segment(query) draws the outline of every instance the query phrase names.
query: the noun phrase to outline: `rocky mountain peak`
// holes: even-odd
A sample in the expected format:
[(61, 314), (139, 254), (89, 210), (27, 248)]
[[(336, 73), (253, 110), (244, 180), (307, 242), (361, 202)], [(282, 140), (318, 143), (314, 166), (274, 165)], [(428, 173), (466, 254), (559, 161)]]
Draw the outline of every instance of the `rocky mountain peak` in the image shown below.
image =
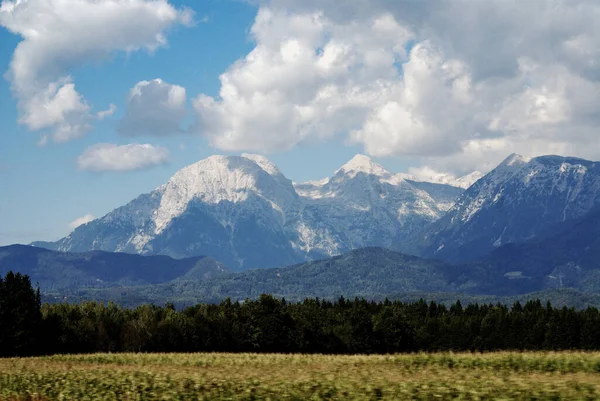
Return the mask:
[(360, 154), (354, 155), (354, 157), (334, 173), (337, 174), (342, 173), (351, 176), (352, 178), (359, 173), (363, 173), (373, 175), (380, 176), (384, 177), (393, 175), (390, 172), (380, 165), (375, 163), (367, 156)]
[(509, 169), (516, 170), (520, 168), (531, 161), (531, 158), (526, 157), (515, 153), (513, 153), (504, 160), (496, 169), (502, 169), (504, 170)]
[(579, 218), (600, 204), (600, 164), (580, 159), (556, 156), (542, 156), (530, 159), (514, 153), (459, 197), (454, 206), (442, 219), (432, 225), (424, 236), (427, 248), (424, 255), (458, 260), (478, 257), (504, 244), (524, 242), (545, 234), (555, 225)]
[(210, 157), (179, 170), (169, 181), (165, 187), (158, 210), (154, 213), (155, 233), (160, 233), (175, 217), (179, 216), (185, 211), (192, 200), (196, 200), (208, 204), (218, 204), (222, 202), (240, 203), (246, 200), (251, 193), (266, 198), (275, 208), (282, 209), (286, 199), (292, 199), (297, 195), (288, 179), (281, 180), (281, 173), (272, 163), (262, 156), (252, 155), (241, 156), (219, 156)]

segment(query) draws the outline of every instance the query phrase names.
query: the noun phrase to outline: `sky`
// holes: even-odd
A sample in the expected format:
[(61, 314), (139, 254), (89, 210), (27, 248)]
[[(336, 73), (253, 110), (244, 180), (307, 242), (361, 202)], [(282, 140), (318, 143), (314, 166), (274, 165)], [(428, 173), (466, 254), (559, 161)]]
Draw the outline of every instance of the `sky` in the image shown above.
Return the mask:
[(0, 212), (0, 245), (57, 239), (88, 219), (101, 216), (167, 181), (180, 168), (213, 154), (235, 155), (244, 152), (265, 154), (291, 179), (298, 182), (326, 177), (357, 153), (364, 153), (394, 172), (409, 172), (422, 178), (438, 172), (457, 176), (477, 170), (487, 172), (512, 152), (530, 156), (556, 154), (600, 160), (598, 125), (600, 118), (600, 2), (572, 0), (428, 0), (251, 0), (3, 0), (0, 4)]

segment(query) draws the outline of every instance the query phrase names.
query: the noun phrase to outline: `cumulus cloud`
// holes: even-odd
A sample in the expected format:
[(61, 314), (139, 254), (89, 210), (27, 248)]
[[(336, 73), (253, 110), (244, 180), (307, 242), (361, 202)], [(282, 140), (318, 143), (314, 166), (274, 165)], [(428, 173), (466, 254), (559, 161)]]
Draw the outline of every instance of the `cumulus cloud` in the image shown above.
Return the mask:
[(95, 172), (120, 172), (147, 169), (159, 165), (167, 164), (169, 160), (169, 154), (168, 150), (162, 147), (158, 147), (148, 144), (131, 144), (119, 146), (114, 144), (102, 143), (91, 146), (88, 148), (78, 157), (77, 161), (79, 169)]
[(131, 90), (129, 94), (126, 113), (119, 125), (119, 133), (125, 136), (151, 135), (156, 136), (166, 136), (171, 134), (182, 133), (181, 120), (187, 114), (186, 107), (186, 89), (180, 86), (170, 84), (158, 79), (138, 82)]
[(74, 85), (68, 77), (52, 83), (45, 88), (34, 94), (19, 105), (24, 107), (25, 112), (18, 121), (25, 124), (32, 130), (39, 130), (54, 127), (53, 139), (57, 142), (66, 142), (81, 136), (91, 129), (91, 122), (92, 118), (89, 113), (90, 107), (76, 90)]
[(86, 224), (94, 220), (96, 218), (91, 214), (87, 214), (83, 216), (78, 218), (73, 221), (68, 225), (71, 230), (73, 230), (78, 227), (82, 225)]
[[(132, 52), (142, 49), (151, 52), (166, 44), (166, 31), (175, 24), (191, 24), (193, 16), (188, 9), (176, 9), (165, 0), (3, 0), (0, 6), (0, 25), (23, 38), (15, 50), (6, 77), (10, 80), (12, 90), (18, 100), (20, 115), (19, 122), (34, 130), (48, 129), (52, 131), (52, 138), (59, 143), (82, 136), (91, 129), (94, 116), (89, 105), (78, 91), (68, 71), (87, 62), (105, 59), (116, 51)], [(108, 114), (98, 114), (98, 118), (105, 118)]]
[(360, 126), (373, 104), (379, 102), (379, 96), (393, 89), (390, 84), (399, 74), (394, 65), (406, 58), (405, 44), (410, 38), (409, 30), (401, 26), (387, 13), (362, 21), (335, 24), (318, 11), (297, 15), (274, 12), (267, 8), (261, 8), (251, 31), (257, 45), (253, 51), (220, 76), (221, 86), (219, 99), (202, 95), (195, 99), (194, 108), (198, 116), (198, 127), (214, 146), (228, 150), (247, 149), (261, 151), (271, 151), (288, 148), (310, 137), (326, 138)]
[(530, 155), (557, 153), (600, 159), (600, 149), (597, 130), (600, 117), (600, 31), (596, 28), (600, 15), (600, 3), (578, 0), (559, 2), (536, 0), (517, 3), (500, 0), (469, 2), (462, 0), (414, 2), (379, 0), (357, 0), (341, 4), (336, 0), (271, 0), (262, 2), (251, 31), (255, 46), (250, 53), (232, 65), (220, 76), (221, 86), (219, 97), (198, 96), (194, 101), (198, 129), (216, 147), (227, 150), (274, 151), (289, 148), (303, 141), (341, 136), (349, 142), (362, 145), (367, 153), (377, 156), (412, 156), (424, 167), (460, 174), (475, 169), (488, 170), (513, 151)]
[(101, 121), (108, 117), (112, 116), (116, 111), (117, 109), (116, 105), (112, 104), (110, 104), (108, 109), (97, 112), (96, 117), (97, 119)]

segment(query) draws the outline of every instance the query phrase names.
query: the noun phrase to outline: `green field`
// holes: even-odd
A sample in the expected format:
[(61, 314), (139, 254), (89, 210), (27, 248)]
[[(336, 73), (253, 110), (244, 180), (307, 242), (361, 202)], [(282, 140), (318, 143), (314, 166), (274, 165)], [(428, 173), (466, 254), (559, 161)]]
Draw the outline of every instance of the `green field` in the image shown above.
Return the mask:
[(0, 359), (0, 400), (251, 400), (255, 399), (286, 400), (348, 400), (391, 399), (441, 400), (448, 399), (471, 400), (532, 400), (595, 400), (600, 398), (600, 353), (504, 353), (486, 354), (427, 354), (376, 356), (275, 355), (243, 354), (105, 354), (5, 359)]

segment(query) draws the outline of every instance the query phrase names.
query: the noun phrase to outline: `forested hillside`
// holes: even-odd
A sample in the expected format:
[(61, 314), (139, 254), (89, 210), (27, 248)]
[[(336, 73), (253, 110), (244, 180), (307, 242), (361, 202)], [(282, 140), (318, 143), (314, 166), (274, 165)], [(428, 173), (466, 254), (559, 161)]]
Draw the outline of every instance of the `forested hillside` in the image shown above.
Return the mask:
[(187, 352), (210, 351), (233, 352), (285, 352), (341, 354), (348, 353), (389, 353), (413, 351), (466, 350), (476, 351), (510, 349), (543, 350), (577, 349), (600, 349), (600, 313), (596, 307), (579, 310), (564, 307), (559, 309), (535, 299), (524, 304), (517, 302), (510, 307), (498, 304), (463, 304), (458, 300), (450, 306), (423, 300), (410, 303), (395, 301), (370, 302), (362, 299), (327, 301), (308, 299), (301, 302), (290, 302), (267, 295), (240, 303), (226, 300), (218, 304), (199, 304), (177, 311), (173, 305), (157, 306), (145, 305), (132, 309), (125, 309), (113, 303), (47, 304), (40, 307), (39, 296), (32, 288), (28, 277), (9, 273), (0, 283), (0, 356), (65, 353), (114, 352), (130, 351), (141, 352)]

